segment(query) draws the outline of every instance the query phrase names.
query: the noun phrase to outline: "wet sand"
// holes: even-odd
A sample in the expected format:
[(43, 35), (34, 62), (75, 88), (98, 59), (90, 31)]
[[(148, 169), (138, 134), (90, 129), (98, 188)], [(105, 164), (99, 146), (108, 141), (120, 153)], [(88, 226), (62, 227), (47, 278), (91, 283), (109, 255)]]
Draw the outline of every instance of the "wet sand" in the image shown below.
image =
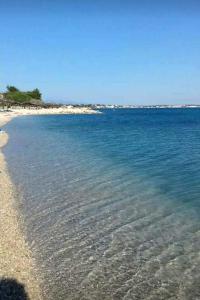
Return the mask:
[[(0, 226), (1, 230), (0, 241), (0, 299), (16, 299), (14, 298), (6, 298), (5, 294), (13, 290), (15, 295), (12, 296), (18, 299), (32, 299), (37, 300), (42, 299), (41, 292), (40, 294), (39, 280), (30, 251), (24, 237), (20, 224), (20, 215), (16, 208), (14, 193), (14, 189), (7, 170), (7, 165), (1, 148), (7, 143), (8, 137), (6, 133), (0, 133), (0, 199), (1, 203), (0, 208)], [(0, 127), (1, 127), (11, 120), (12, 116), (1, 113), (0, 116)], [(5, 279), (11, 279), (15, 281), (9, 280), (5, 281)], [(16, 282), (20, 283), (22, 286), (16, 284)]]

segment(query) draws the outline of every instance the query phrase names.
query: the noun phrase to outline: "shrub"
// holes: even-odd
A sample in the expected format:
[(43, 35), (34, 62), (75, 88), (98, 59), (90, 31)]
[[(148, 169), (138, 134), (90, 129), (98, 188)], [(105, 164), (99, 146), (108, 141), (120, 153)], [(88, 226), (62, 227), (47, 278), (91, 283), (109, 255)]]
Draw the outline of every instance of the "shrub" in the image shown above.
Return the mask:
[(10, 92), (6, 93), (6, 98), (15, 102), (20, 103), (27, 102), (31, 100), (31, 96), (24, 92), (21, 92), (17, 91), (15, 92)]

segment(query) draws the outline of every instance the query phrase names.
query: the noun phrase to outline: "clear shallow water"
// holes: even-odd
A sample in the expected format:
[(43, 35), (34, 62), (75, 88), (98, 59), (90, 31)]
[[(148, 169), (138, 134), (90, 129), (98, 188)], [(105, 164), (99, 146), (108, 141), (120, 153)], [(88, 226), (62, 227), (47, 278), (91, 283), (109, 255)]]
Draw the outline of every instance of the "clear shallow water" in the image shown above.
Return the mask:
[(20, 194), (20, 208), (23, 213), (30, 245), (44, 275), (46, 299), (70, 300), (79, 299), (104, 300), (117, 299), (200, 299), (200, 152), (200, 109), (176, 109), (144, 110), (107, 110), (103, 115), (79, 116), (44, 116), (22, 117), (14, 120), (6, 126), (10, 140), (4, 151), (8, 161), (10, 172)]

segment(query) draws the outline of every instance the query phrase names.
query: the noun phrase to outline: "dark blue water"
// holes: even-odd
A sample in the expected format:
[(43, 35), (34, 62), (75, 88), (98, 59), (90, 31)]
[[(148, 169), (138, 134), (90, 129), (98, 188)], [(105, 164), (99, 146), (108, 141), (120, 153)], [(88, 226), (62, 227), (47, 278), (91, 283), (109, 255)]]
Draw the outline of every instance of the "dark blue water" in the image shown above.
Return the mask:
[(70, 300), (79, 299), (103, 300), (120, 299), (146, 299), (150, 300), (163, 299), (200, 299), (200, 109), (123, 109), (104, 111), (102, 115), (31, 116), (16, 118), (5, 127), (11, 137), (4, 151), (7, 159), (10, 172), (19, 194), (19, 207), (23, 213), (26, 232), (31, 249), (39, 264), (40, 270), (44, 277), (44, 290), (46, 299)]

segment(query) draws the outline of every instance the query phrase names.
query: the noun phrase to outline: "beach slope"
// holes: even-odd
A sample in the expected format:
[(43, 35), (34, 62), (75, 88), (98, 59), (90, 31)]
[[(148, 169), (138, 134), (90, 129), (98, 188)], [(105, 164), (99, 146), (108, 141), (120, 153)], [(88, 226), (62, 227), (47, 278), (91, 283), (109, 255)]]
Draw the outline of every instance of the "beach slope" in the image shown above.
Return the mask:
[[(37, 300), (42, 299), (40, 292), (39, 283), (36, 273), (33, 260), (31, 257), (31, 253), (27, 245), (22, 231), (20, 225), (20, 216), (16, 208), (13, 187), (7, 169), (6, 161), (2, 152), (2, 147), (7, 143), (8, 139), (7, 133), (0, 133), (0, 226), (1, 230), (0, 241), (0, 299), (6, 299), (6, 293), (14, 293), (13, 297), (9, 298), (8, 299), (32, 299)], [(8, 115), (2, 114), (0, 116), (0, 128), (12, 118)], [(26, 293), (27, 297), (24, 296)]]

